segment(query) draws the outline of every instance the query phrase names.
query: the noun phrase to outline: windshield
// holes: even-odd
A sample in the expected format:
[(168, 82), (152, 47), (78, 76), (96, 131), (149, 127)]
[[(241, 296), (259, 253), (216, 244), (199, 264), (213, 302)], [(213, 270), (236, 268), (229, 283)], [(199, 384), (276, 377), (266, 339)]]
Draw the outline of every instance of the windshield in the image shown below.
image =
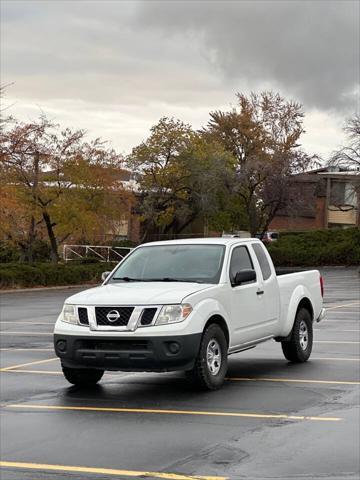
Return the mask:
[(225, 249), (224, 245), (208, 245), (204, 244), (194, 245), (184, 245), (161, 245), (140, 247), (126, 257), (111, 277), (110, 282), (151, 281), (177, 281), (218, 284), (220, 278)]

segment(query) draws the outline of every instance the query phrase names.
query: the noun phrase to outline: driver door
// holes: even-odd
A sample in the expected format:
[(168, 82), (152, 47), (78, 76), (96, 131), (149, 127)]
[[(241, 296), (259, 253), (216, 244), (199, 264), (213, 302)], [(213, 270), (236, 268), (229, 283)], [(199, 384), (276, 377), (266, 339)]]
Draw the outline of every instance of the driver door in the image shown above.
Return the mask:
[(231, 347), (236, 347), (245, 343), (261, 338), (261, 333), (259, 333), (264, 316), (264, 305), (262, 291), (262, 279), (256, 271), (257, 276), (256, 280), (239, 285), (233, 285), (236, 273), (245, 269), (255, 269), (250, 253), (247, 247), (243, 245), (234, 247), (231, 253), (229, 268), (230, 292), (230, 298), (232, 325), (232, 338)]

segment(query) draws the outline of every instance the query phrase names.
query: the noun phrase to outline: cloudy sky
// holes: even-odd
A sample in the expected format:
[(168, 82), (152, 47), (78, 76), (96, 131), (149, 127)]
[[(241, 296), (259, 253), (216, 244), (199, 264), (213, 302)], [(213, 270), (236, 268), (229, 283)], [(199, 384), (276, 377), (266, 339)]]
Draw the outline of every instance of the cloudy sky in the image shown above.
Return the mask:
[(209, 110), (230, 108), (235, 103), (235, 93), (273, 89), (304, 104), (306, 133), (302, 143), (309, 153), (319, 153), (325, 157), (343, 141), (342, 127), (344, 120), (359, 108), (359, 2), (350, 0), (237, 0), (230, 1), (161, 0), (126, 1), (118, 0), (1, 0), (1, 84), (8, 84), (6, 103), (12, 104), (11, 113), (23, 120), (36, 118), (41, 111), (63, 125), (87, 129), (91, 137), (100, 136), (111, 141), (120, 152), (126, 153), (148, 135), (149, 129), (162, 115), (175, 116), (197, 128), (207, 124)]

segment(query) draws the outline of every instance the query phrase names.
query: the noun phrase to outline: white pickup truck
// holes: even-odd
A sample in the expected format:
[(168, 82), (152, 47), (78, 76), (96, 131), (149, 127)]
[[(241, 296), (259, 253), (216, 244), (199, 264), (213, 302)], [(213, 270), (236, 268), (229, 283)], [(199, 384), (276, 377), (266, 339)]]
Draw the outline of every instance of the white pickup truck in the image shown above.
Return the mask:
[(55, 325), (54, 344), (56, 353), (61, 360), (64, 375), (71, 384), (88, 385), (98, 383), (105, 370), (140, 371), (183, 371), (202, 388), (213, 390), (219, 388), (225, 380), (228, 356), (245, 350), (271, 339), (281, 342), (283, 352), (287, 360), (294, 362), (305, 362), (311, 354), (313, 338), (313, 322), (324, 318), (322, 278), (318, 270), (276, 273), (271, 259), (262, 242), (256, 239), (222, 238), (205, 238), (148, 243), (137, 247), (111, 272), (106, 272), (102, 285), (71, 296), (67, 299)]

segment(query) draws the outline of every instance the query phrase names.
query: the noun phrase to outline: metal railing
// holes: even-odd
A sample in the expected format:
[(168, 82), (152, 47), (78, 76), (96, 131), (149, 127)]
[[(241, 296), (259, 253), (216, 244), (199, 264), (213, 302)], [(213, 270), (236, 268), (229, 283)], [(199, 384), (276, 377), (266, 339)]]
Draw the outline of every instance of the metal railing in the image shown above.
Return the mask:
[(63, 258), (65, 262), (84, 259), (89, 258), (95, 258), (102, 262), (118, 262), (124, 258), (133, 248), (127, 247), (120, 247), (92, 245), (69, 245), (65, 244), (63, 247)]

